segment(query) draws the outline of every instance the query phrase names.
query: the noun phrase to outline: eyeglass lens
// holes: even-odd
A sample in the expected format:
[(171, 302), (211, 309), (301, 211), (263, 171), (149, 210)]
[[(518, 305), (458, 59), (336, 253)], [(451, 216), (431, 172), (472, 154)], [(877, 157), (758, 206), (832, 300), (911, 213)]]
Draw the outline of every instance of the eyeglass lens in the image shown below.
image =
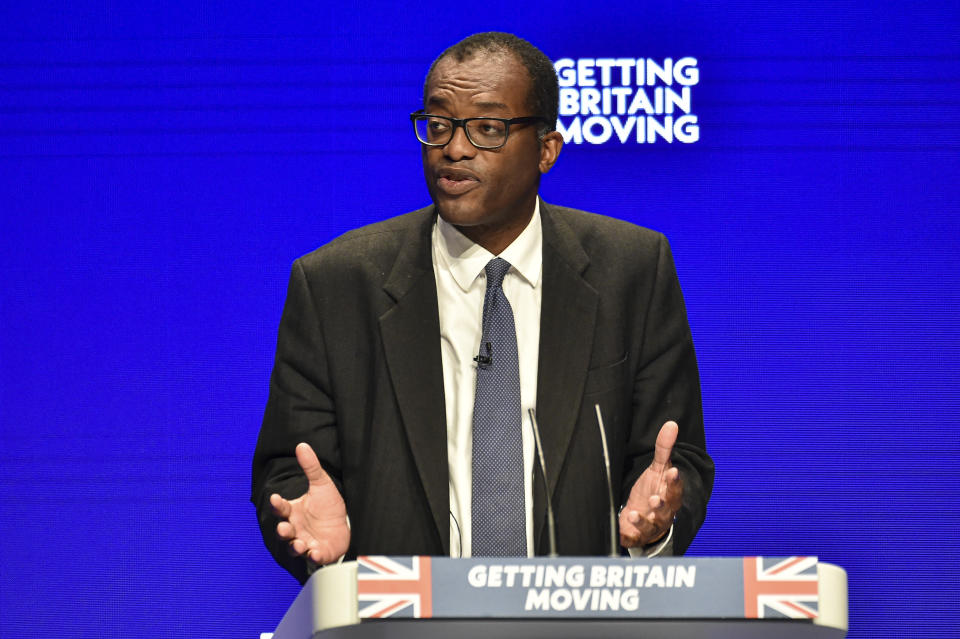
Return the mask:
[[(465, 126), (468, 138), (473, 145), (480, 147), (496, 147), (504, 144), (507, 136), (507, 125), (503, 121), (492, 119), (474, 119), (467, 122)], [(417, 136), (422, 142), (435, 145), (443, 145), (449, 142), (452, 137), (454, 129), (453, 123), (445, 118), (439, 117), (424, 116), (416, 119), (415, 123)]]

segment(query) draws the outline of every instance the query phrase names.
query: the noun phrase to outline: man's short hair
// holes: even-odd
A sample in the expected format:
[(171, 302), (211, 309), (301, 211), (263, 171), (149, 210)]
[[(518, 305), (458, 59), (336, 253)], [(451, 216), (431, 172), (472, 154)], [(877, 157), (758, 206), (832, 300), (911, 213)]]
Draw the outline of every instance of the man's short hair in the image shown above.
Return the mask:
[(537, 129), (540, 137), (555, 129), (558, 116), (559, 100), (559, 88), (557, 75), (552, 62), (542, 51), (526, 40), (509, 33), (499, 32), (485, 32), (472, 35), (451, 46), (444, 51), (432, 62), (424, 82), (424, 103), (426, 103), (427, 84), (436, 66), (443, 58), (450, 57), (459, 63), (479, 53), (510, 53), (526, 68), (530, 76), (531, 85), (527, 106), (532, 110), (531, 115), (543, 116), (547, 121)]

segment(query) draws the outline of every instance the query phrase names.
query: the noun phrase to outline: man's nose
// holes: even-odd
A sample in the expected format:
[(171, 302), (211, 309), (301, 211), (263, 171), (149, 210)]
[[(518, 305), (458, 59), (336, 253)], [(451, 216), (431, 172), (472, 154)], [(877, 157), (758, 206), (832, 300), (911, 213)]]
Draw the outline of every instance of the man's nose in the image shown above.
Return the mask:
[(451, 139), (443, 148), (445, 156), (453, 161), (472, 158), (476, 155), (477, 148), (470, 142), (466, 135), (465, 127), (459, 126), (454, 129)]

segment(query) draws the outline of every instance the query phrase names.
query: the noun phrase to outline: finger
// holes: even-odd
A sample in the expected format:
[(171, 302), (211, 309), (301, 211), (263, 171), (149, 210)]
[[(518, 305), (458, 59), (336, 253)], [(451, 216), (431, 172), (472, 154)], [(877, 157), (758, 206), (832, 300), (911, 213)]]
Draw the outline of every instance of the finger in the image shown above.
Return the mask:
[(658, 482), (653, 494), (659, 496), (661, 500), (666, 500), (672, 491), (676, 490), (678, 478), (678, 470), (674, 467), (670, 467), (660, 473)]
[(331, 563), (338, 558), (333, 556), (329, 544), (318, 540), (312, 540), (308, 546), (305, 556), (309, 561), (319, 565), (323, 565)]
[(644, 518), (646, 525), (650, 526), (653, 533), (658, 533), (664, 530), (672, 520), (675, 512), (679, 508), (680, 502), (679, 498), (675, 504), (662, 496), (651, 496), (649, 503), (650, 508)]
[(293, 556), (299, 556), (303, 555), (306, 551), (307, 547), (304, 541), (298, 538), (297, 538), (288, 543), (288, 549), (289, 553)]
[(670, 507), (673, 512), (679, 510), (682, 504), (684, 491), (684, 485), (682, 480), (679, 476), (679, 471), (676, 478), (672, 481), (667, 482), (664, 493), (662, 496), (664, 500)]
[(288, 501), (278, 494), (274, 493), (269, 497), (270, 504), (273, 510), (274, 514), (285, 519), (289, 518), (292, 511), (292, 507)]
[(306, 443), (300, 443), (296, 446), (295, 453), (298, 463), (304, 472), (310, 484), (322, 483), (330, 479), (322, 467), (315, 453), (310, 445)]
[(640, 532), (635, 523), (639, 522), (639, 514), (633, 511), (632, 515), (636, 517), (636, 521), (631, 521), (631, 516), (623, 517), (622, 515), (619, 522), (619, 534), (621, 546), (629, 548), (638, 544)]
[(644, 536), (646, 543), (650, 543), (654, 540), (663, 536), (672, 524), (673, 516), (672, 511), (667, 510), (665, 511), (659, 511), (650, 513), (645, 520), (643, 530)]
[(654, 459), (652, 466), (661, 472), (669, 465), (671, 453), (677, 439), (679, 429), (677, 423), (671, 420), (666, 422), (661, 428), (656, 439)]
[(662, 498), (656, 508), (651, 509), (647, 516), (653, 515), (656, 519), (658, 528), (661, 522), (666, 521), (673, 518), (673, 509), (669, 502)]
[(650, 540), (662, 535), (663, 528), (657, 524), (657, 519), (652, 512), (643, 518), (638, 512), (636, 522), (631, 522), (624, 518), (620, 519), (620, 543), (623, 547), (628, 548), (646, 544)]
[(288, 540), (293, 540), (296, 536), (296, 528), (287, 521), (282, 521), (277, 526), (277, 534), (281, 539)]
[(682, 492), (683, 487), (683, 483), (681, 478), (679, 469), (675, 467), (671, 467), (664, 475), (664, 481), (661, 487), (661, 493), (667, 494), (679, 491)]

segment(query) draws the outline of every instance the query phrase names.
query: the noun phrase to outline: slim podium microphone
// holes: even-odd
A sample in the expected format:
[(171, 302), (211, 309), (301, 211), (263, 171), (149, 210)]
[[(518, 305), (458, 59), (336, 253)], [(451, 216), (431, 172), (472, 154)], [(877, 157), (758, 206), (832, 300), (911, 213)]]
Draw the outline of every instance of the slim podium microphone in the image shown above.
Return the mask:
[(531, 408), (528, 411), (533, 429), (537, 453), (543, 481), (545, 494), (549, 548), (548, 557), (558, 557), (556, 546), (555, 521), (552, 507), (552, 503), (546, 471), (545, 462), (537, 419), (536, 420), (535, 410)]
[(610, 557), (619, 557), (619, 545), (617, 536), (616, 513), (613, 496), (609, 454), (605, 430), (602, 417), (599, 402), (595, 406), (598, 426), (600, 433), (603, 454), (606, 474), (606, 480), (608, 492), (609, 504), (610, 542)]

